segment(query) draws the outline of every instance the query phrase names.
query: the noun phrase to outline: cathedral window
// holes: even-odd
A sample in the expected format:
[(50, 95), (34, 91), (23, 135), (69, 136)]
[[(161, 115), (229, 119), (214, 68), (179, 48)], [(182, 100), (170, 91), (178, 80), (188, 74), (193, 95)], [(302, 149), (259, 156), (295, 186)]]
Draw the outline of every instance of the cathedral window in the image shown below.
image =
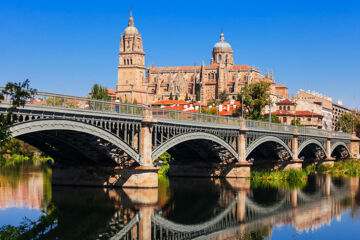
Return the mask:
[(130, 63), (132, 66), (132, 59), (130, 59)]
[(228, 55), (226, 54), (225, 59), (227, 62), (228, 59)]
[(218, 60), (221, 61), (222, 57), (220, 53), (218, 56)]
[(129, 66), (129, 59), (127, 59), (127, 63)]
[(124, 65), (126, 65), (126, 59), (124, 59)]

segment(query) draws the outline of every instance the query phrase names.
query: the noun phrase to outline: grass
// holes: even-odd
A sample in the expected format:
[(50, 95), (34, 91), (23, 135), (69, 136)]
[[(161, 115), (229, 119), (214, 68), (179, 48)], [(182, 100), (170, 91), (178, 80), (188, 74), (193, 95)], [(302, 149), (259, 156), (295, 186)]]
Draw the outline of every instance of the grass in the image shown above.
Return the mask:
[(251, 171), (251, 185), (254, 187), (269, 187), (293, 189), (293, 188), (302, 187), (306, 185), (308, 173), (304, 170), (296, 170), (293, 169), (289, 170), (281, 170), (267, 171), (269, 170), (263, 171)]
[(19, 154), (13, 154), (6, 157), (2, 156), (0, 156), (0, 167), (5, 168), (15, 168), (22, 165), (34, 165), (36, 164), (45, 165), (50, 162), (50, 164), (54, 164), (54, 161), (51, 157), (39, 156), (38, 157), (34, 156), (26, 156)]
[(321, 165), (317, 170), (321, 173), (326, 173), (336, 177), (342, 176), (345, 177), (360, 177), (360, 160), (358, 159), (349, 159), (351, 160), (347, 160), (335, 162), (333, 166), (327, 166)]

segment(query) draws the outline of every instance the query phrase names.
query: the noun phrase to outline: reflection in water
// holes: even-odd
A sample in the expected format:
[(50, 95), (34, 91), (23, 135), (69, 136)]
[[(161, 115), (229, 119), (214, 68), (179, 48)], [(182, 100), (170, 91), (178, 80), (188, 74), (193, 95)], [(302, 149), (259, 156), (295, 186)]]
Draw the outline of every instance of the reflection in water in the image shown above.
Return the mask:
[(346, 179), (333, 179), (328, 176), (317, 175), (310, 178), (306, 186), (301, 189), (251, 188), (249, 182), (242, 180), (237, 180), (190, 178), (161, 179), (158, 189), (115, 189), (60, 187), (49, 188), (49, 174), (33, 171), (24, 171), (19, 174), (2, 173), (0, 177), (1, 208), (16, 207), (36, 208), (43, 211), (49, 205), (56, 207), (57, 215), (56, 224), (42, 233), (42, 238), (49, 239), (235, 239), (261, 239), (271, 236), (274, 229), (284, 225), (291, 226), (300, 234), (312, 234), (311, 230), (332, 228), (331, 222), (335, 218), (343, 220), (345, 210), (350, 210), (352, 218), (359, 218), (358, 208), (360, 201), (358, 178)]

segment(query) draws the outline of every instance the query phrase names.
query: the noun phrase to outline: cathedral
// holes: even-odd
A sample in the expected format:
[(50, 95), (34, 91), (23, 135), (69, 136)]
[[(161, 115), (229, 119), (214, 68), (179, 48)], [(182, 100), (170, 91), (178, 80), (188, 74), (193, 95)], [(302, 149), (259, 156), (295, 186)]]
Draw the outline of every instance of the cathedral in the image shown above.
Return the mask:
[(121, 36), (119, 56), (118, 75), (118, 79), (116, 89), (116, 95), (119, 100), (130, 102), (132, 97), (139, 103), (143, 103), (169, 99), (171, 95), (180, 99), (188, 98), (195, 100), (197, 95), (201, 97), (202, 104), (219, 99), (220, 93), (225, 92), (228, 94), (230, 99), (235, 99), (237, 95), (245, 84), (257, 83), (262, 81), (271, 83), (271, 97), (277, 99), (288, 98), (288, 88), (281, 84), (275, 84), (273, 74), (266, 73), (265, 76), (261, 74), (258, 68), (248, 66), (248, 65), (234, 65), (233, 51), (231, 45), (226, 41), (223, 33), (220, 34), (220, 40), (213, 46), (210, 65), (205, 65), (203, 61), (200, 66), (158, 67), (153, 65), (147, 68), (145, 66), (145, 53), (143, 50), (142, 38), (134, 24), (134, 20), (131, 12), (130, 14), (128, 25)]

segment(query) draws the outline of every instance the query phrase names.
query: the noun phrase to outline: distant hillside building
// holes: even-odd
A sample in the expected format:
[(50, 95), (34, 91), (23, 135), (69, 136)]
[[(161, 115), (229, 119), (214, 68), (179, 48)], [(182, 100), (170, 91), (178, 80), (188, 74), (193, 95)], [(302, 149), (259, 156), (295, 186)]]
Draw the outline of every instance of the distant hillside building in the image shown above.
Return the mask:
[(257, 68), (246, 65), (234, 65), (233, 51), (229, 43), (225, 41), (224, 33), (220, 34), (220, 41), (215, 44), (212, 50), (212, 54), (210, 65), (206, 65), (203, 63), (199, 66), (163, 67), (157, 67), (153, 65), (146, 69), (145, 66), (145, 54), (143, 50), (142, 38), (134, 24), (132, 14), (130, 14), (128, 25), (121, 37), (120, 44), (118, 72), (118, 80), (116, 89), (118, 98), (130, 100), (131, 96), (139, 102), (145, 103), (147, 97), (149, 102), (169, 99), (170, 95), (176, 96), (180, 99), (185, 99), (186, 95), (191, 99), (195, 99), (197, 94), (199, 97), (201, 92), (201, 101), (205, 103), (209, 101), (218, 100), (221, 92), (228, 92), (230, 99), (235, 99), (237, 95), (245, 84), (255, 83), (263, 81), (271, 83), (271, 94), (273, 98), (288, 98), (288, 88), (281, 84), (275, 84), (274, 80), (273, 73), (263, 76)]

